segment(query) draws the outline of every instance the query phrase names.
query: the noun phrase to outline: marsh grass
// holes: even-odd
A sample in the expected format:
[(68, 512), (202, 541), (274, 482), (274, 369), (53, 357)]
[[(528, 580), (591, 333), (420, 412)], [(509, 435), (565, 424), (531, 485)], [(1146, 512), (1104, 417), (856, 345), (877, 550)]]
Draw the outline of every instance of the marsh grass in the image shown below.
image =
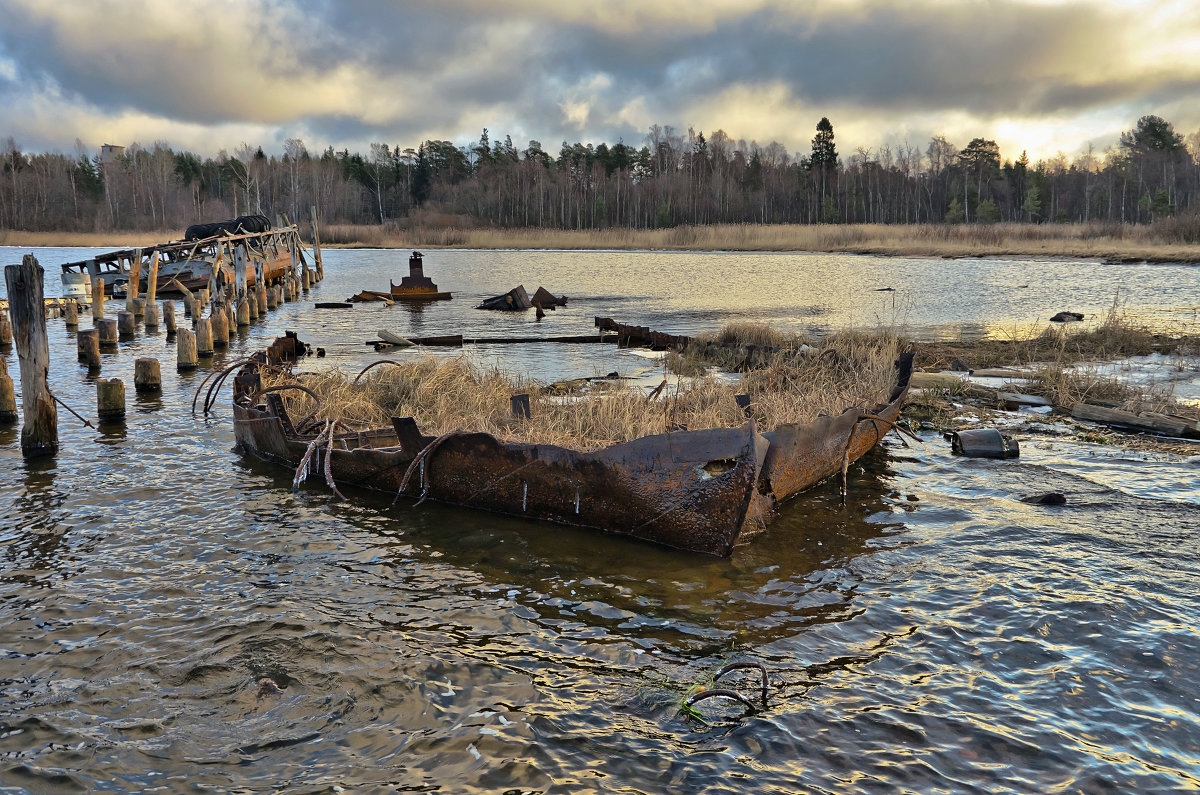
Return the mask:
[[(895, 380), (894, 365), (899, 341), (858, 335), (832, 337), (822, 348), (780, 356), (745, 375), (737, 386), (707, 375), (692, 379), (653, 399), (642, 388), (606, 381), (601, 388), (566, 397), (546, 386), (475, 365), (462, 356), (448, 359), (421, 357), (371, 369), (356, 385), (353, 375), (334, 369), (298, 376), (264, 374), (264, 387), (297, 379), (320, 397), (319, 419), (338, 419), (353, 429), (389, 427), (392, 416), (412, 416), (425, 434), (439, 435), (454, 430), (483, 431), (506, 441), (553, 444), (580, 450), (590, 450), (672, 430), (740, 427), (750, 415), (759, 431), (770, 430), (783, 423), (812, 421), (820, 413), (835, 414), (850, 406), (872, 406), (885, 398)], [(311, 398), (295, 390), (284, 393), (289, 413), (296, 419), (315, 409)], [(530, 395), (531, 418), (513, 418), (510, 397), (522, 393)], [(750, 396), (750, 407), (744, 412), (734, 396), (743, 392)]]

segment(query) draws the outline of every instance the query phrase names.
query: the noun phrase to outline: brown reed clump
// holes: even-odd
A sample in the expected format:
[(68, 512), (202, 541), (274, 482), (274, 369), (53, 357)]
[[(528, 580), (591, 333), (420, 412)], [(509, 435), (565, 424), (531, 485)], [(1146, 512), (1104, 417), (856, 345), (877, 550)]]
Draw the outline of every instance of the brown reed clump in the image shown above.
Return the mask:
[[(453, 430), (482, 431), (507, 441), (558, 445), (580, 450), (590, 450), (676, 429), (739, 427), (750, 415), (762, 432), (783, 423), (812, 421), (820, 413), (837, 414), (849, 406), (872, 406), (885, 398), (895, 379), (893, 363), (900, 345), (896, 338), (838, 335), (812, 351), (780, 353), (733, 385), (711, 376), (694, 379), (653, 398), (640, 388), (605, 381), (604, 388), (566, 397), (540, 384), (476, 366), (463, 357), (444, 359), (422, 357), (372, 369), (355, 384), (352, 376), (335, 369), (300, 376), (264, 375), (264, 387), (296, 380), (320, 396), (319, 419), (339, 419), (354, 430), (389, 426), (392, 416), (412, 416), (425, 433), (438, 435)], [(290, 414), (297, 419), (314, 410), (313, 400), (297, 390), (283, 393)], [(520, 419), (512, 417), (510, 396), (523, 393), (530, 394), (531, 417)], [(743, 392), (750, 396), (750, 408), (744, 412), (734, 396)]]

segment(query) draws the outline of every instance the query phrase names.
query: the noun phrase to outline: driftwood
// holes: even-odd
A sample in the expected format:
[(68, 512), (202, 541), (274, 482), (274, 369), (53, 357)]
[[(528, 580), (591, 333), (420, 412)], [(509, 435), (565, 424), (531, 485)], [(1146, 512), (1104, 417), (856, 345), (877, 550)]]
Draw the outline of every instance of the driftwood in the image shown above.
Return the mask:
[(25, 456), (31, 458), (54, 454), (58, 447), (56, 406), (48, 385), (49, 352), (44, 311), (44, 272), (32, 255), (25, 255), (20, 265), (5, 266), (5, 279), (20, 366), (22, 393), (23, 424), (21, 438), (22, 449)]
[(1149, 412), (1140, 414), (1080, 402), (1073, 407), (1071, 413), (1073, 417), (1110, 426), (1174, 436), (1182, 436), (1196, 438), (1200, 436), (1196, 423), (1192, 421)]

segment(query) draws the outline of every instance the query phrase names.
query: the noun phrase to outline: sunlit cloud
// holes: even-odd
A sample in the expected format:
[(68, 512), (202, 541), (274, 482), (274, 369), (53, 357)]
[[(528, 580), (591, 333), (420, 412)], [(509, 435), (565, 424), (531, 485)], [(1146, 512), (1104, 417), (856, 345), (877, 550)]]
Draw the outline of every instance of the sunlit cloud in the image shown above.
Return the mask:
[(162, 141), (208, 154), (250, 142), (276, 152), (287, 137), (303, 136), (310, 146), (365, 151), (373, 140), (411, 147), (430, 138), (472, 143), (486, 126), (495, 140), (510, 133), (518, 147), (535, 137), (554, 150), (562, 140), (641, 144), (650, 124), (725, 132), (734, 140), (777, 141), (792, 153), (806, 153), (818, 118), (833, 120), (841, 154), (903, 142), (924, 148), (931, 135), (943, 134), (962, 147), (974, 136), (996, 139), (1005, 158), (1027, 150), (1033, 159), (1110, 145), (1144, 113), (1164, 115), (1184, 134), (1200, 128), (1200, 10), (1192, 0), (909, 0), (821, 0), (781, 4), (772, 0), (615, 0), (605, 3), (562, 3), (557, 0), (355, 0), (313, 5), (291, 0), (92, 0), (88, 3), (0, 0), (0, 101), (6, 109), (0, 136), (14, 136), (25, 149), (73, 150), (76, 137), (88, 144)]

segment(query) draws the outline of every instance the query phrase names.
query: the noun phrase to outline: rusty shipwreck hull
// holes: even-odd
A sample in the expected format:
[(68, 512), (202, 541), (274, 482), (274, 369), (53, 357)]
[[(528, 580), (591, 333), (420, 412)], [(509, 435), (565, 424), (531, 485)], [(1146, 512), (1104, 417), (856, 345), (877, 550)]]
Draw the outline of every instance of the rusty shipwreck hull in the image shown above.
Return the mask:
[[(503, 514), (616, 533), (680, 549), (724, 557), (767, 527), (782, 502), (842, 469), (843, 462), (859, 459), (885, 435), (898, 415), (907, 391), (913, 358), (905, 354), (898, 363), (898, 379), (888, 402), (869, 409), (857, 408), (803, 425), (784, 425), (769, 433), (757, 433), (751, 421), (739, 428), (681, 431), (645, 437), (590, 453), (550, 445), (504, 442), (487, 433), (465, 432), (436, 437), (423, 434), (411, 418), (393, 418), (393, 428), (334, 435), (332, 449), (319, 447), (308, 468), (311, 475), (330, 471), (337, 484), (406, 495)], [(318, 433), (296, 431), (278, 392), (263, 394), (250, 387), (234, 400), (234, 425), (237, 444), (244, 453), (296, 469)], [(256, 380), (251, 367), (238, 381)]]

